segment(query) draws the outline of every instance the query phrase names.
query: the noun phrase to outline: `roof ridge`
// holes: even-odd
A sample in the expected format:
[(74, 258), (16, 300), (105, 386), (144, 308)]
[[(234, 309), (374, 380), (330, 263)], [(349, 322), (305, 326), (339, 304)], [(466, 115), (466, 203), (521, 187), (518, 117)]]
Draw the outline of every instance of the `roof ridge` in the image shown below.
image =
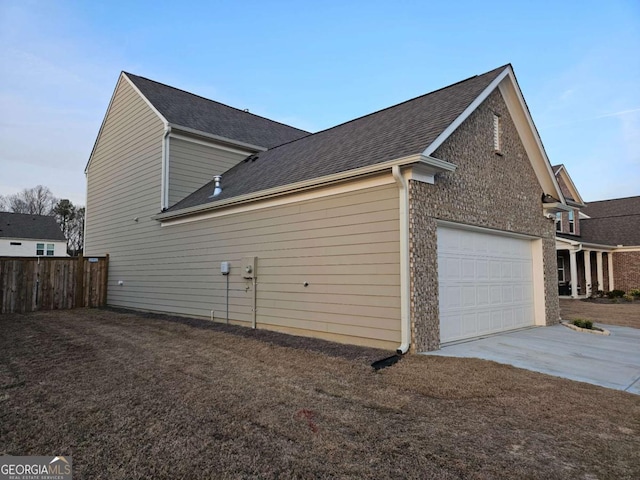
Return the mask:
[(258, 115), (247, 110), (242, 109), (214, 100), (205, 97), (161, 82), (145, 77), (128, 72), (123, 70), (122, 73), (126, 75), (135, 77), (152, 82), (159, 85), (202, 99), (206, 101), (220, 105), (237, 111), (243, 113), (275, 123), (294, 129), (298, 131), (310, 134), (312, 133), (276, 120), (271, 119), (261, 115)]
[(412, 98), (401, 102), (355, 118), (316, 132), (311, 133), (309, 135), (272, 147), (266, 151), (271, 151), (283, 146), (296, 142), (309, 137), (314, 136), (360, 120), (400, 106), (405, 104), (425, 97), (444, 90), (451, 88), (476, 78), (489, 74), (498, 70), (502, 70), (512, 64), (509, 63), (478, 75), (474, 75), (465, 79)]

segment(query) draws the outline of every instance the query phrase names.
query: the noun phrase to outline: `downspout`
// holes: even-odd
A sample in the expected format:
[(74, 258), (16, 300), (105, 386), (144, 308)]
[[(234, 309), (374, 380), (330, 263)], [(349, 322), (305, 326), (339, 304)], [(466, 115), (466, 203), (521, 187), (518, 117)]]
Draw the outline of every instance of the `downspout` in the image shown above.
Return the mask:
[(401, 307), (401, 343), (396, 352), (403, 355), (409, 351), (411, 340), (410, 294), (409, 241), (409, 224), (408, 220), (409, 208), (409, 193), (407, 183), (401, 172), (400, 166), (396, 165), (392, 167), (392, 174), (399, 188), (399, 212), (400, 234), (400, 273)]
[(162, 143), (162, 171), (161, 178), (161, 210), (164, 211), (168, 206), (168, 191), (169, 177), (168, 179), (169, 171), (169, 136), (171, 132), (171, 127), (167, 122), (165, 125)]

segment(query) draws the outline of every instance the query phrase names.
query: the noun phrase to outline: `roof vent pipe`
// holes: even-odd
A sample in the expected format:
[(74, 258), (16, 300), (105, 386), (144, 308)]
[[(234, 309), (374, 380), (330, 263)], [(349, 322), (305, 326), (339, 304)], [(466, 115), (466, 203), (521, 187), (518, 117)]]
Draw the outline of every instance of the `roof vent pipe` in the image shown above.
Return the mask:
[(221, 184), (220, 186), (221, 180), (221, 175), (217, 175), (213, 177), (215, 184), (214, 193), (209, 197), (212, 198), (219, 196), (222, 191)]

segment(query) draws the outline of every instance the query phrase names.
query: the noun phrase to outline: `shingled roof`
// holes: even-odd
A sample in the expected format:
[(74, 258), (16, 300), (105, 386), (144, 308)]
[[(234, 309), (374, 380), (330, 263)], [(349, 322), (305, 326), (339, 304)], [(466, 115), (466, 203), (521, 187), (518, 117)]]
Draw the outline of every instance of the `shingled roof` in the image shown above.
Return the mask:
[(633, 197), (629, 197), (616, 199), (612, 199), (600, 201), (588, 202), (587, 206), (581, 211), (592, 218), (596, 218), (629, 215), (640, 214), (640, 196), (635, 196)]
[(66, 240), (56, 221), (55, 217), (49, 216), (4, 212), (0, 212), (0, 238), (12, 238), (61, 241), (66, 241)]
[(640, 246), (640, 196), (591, 202), (581, 210), (592, 218), (580, 219), (580, 236), (572, 235), (558, 234), (559, 237), (582, 242), (613, 246), (623, 245), (628, 246)]
[(411, 155), (422, 153), (508, 66), (504, 66), (483, 74), (399, 104), (259, 153), (236, 165), (222, 175), (222, 193), (214, 199), (209, 198), (215, 188), (212, 181), (169, 209), (173, 211), (219, 201), (238, 196), (377, 164)]
[(167, 121), (174, 126), (181, 126), (248, 144), (266, 148), (270, 148), (309, 135), (308, 132), (241, 110), (231, 107), (155, 81), (129, 73), (123, 72)]

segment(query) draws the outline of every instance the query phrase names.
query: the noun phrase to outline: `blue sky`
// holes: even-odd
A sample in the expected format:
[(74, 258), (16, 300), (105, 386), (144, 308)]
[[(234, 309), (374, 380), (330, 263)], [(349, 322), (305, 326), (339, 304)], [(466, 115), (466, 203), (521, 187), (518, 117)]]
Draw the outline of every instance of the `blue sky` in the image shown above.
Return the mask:
[(6, 195), (41, 183), (50, 187), (56, 195), (84, 205), (84, 168), (121, 69), (314, 132), (414, 97), (511, 62), (552, 164), (565, 163), (585, 201), (640, 195), (640, 4), (636, 1), (469, 1), (429, 2), (352, 1), (298, 2), (274, 1), (182, 2), (144, 1), (0, 1), (0, 194)]

